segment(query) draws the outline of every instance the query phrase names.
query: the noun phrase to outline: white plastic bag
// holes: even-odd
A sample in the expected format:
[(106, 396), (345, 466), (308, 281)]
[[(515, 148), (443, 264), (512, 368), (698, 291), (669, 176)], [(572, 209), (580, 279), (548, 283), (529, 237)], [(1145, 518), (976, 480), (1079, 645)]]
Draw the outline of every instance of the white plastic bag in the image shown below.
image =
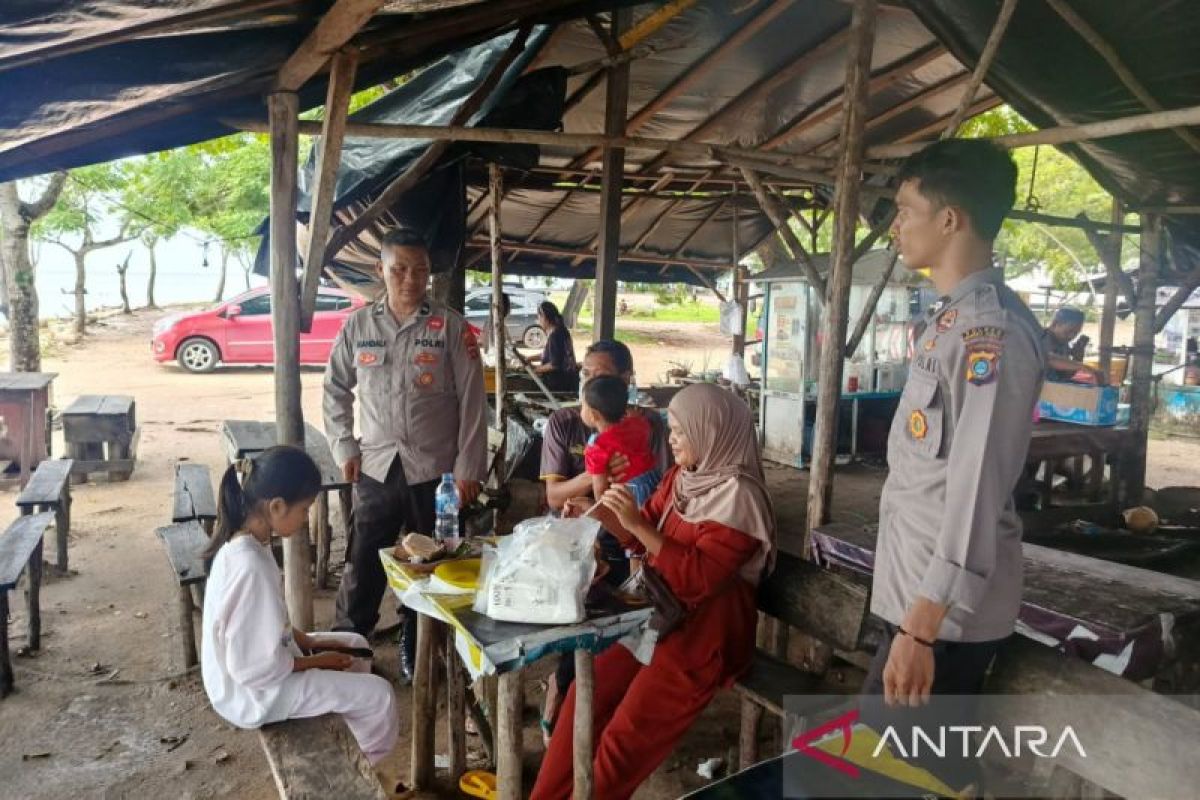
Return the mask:
[(589, 518), (571, 519), (541, 517), (521, 522), (512, 535), (499, 540), (494, 557), (485, 557), (486, 573), (482, 573), (476, 609), (496, 620), (542, 624), (569, 624), (583, 621), (586, 616), (584, 601), (596, 569), (593, 546), (600, 527), (597, 521)]
[(727, 360), (723, 372), (723, 377), (736, 387), (743, 388), (750, 385), (750, 379), (742, 356), (731, 354)]
[(726, 301), (719, 304), (720, 322), (721, 333), (727, 336), (736, 336), (745, 331), (745, 325), (742, 307), (735, 301)]

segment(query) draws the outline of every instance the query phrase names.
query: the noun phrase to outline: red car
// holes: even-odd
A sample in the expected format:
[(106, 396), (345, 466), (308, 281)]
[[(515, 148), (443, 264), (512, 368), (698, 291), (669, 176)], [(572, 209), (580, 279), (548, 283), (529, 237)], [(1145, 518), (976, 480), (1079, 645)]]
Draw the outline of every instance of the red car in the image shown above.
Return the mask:
[[(209, 372), (219, 364), (274, 364), (274, 353), (270, 289), (266, 287), (250, 291), (205, 311), (175, 314), (156, 321), (153, 331), (152, 347), (155, 359), (159, 363), (175, 360), (186, 370), (197, 373)], [(342, 326), (353, 311), (366, 305), (363, 299), (342, 291), (324, 287), (319, 290), (311, 333), (300, 333), (300, 363), (305, 364), (326, 364), (334, 342)]]

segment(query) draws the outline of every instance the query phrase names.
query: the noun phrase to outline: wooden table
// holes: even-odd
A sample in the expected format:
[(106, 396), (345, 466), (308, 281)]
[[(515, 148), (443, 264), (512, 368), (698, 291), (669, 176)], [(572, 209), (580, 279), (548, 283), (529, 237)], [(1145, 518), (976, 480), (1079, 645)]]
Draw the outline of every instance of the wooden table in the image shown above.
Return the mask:
[(0, 418), (8, 432), (0, 438), (0, 461), (18, 463), (20, 468), (20, 482), (22, 487), (38, 464), (50, 456), (50, 424), (48, 414), (51, 398), (51, 384), (57, 373), (24, 373), (0, 372)]
[(1088, 482), (1089, 492), (1095, 500), (1099, 498), (1103, 481), (1105, 464), (1110, 456), (1113, 460), (1113, 478), (1110, 482), (1110, 497), (1114, 506), (1118, 504), (1120, 483), (1115, 477), (1120, 474), (1120, 464), (1124, 456), (1136, 443), (1136, 434), (1127, 427), (1094, 427), (1047, 420), (1034, 424), (1027, 459), (1028, 464), (1045, 464), (1045, 473), (1042, 485), (1042, 507), (1049, 505), (1055, 462), (1066, 459), (1075, 459), (1076, 472), (1081, 475), (1080, 463), (1083, 456), (1091, 457), (1092, 463)]
[[(337, 492), (344, 522), (348, 527), (350, 523), (352, 503), (352, 483), (347, 481), (334, 459), (327, 437), (312, 425), (305, 423), (305, 448), (319, 468), (322, 478), (321, 490), (313, 507), (311, 527), (316, 545), (315, 583), (318, 588), (326, 589), (332, 536), (329, 518), (329, 493)], [(222, 439), (229, 463), (242, 458), (252, 457), (278, 444), (275, 423), (249, 420), (225, 420), (221, 426)]]
[[(591, 785), (591, 767), (594, 756), (592, 737), (592, 655), (641, 627), (651, 614), (650, 607), (614, 609), (597, 613), (583, 623), (568, 625), (538, 625), (495, 621), (472, 610), (473, 594), (438, 594), (421, 590), (426, 581), (386, 549), (379, 551), (391, 588), (406, 606), (420, 612), (413, 693), (411, 782), (416, 789), (430, 789), (434, 768), (434, 735), (437, 700), (435, 643), (442, 635), (440, 621), (454, 634), (452, 646), (472, 677), (499, 675), (496, 727), (498, 800), (519, 800), (521, 793), (523, 669), (546, 655), (574, 652), (577, 666), (575, 730), (574, 734), (576, 786)], [(455, 784), (465, 769), (465, 740), (462, 697), (466, 689), (454, 658), (446, 658), (450, 742), (449, 755), (451, 776)], [(577, 788), (576, 797), (586, 794)]]
[[(1024, 548), (1024, 591), (1016, 629), (1017, 633), (1085, 660), (1096, 666), (1132, 680), (1152, 678), (1200, 635), (1200, 582), (1025, 543)], [(824, 566), (846, 568), (866, 575), (873, 572), (877, 531), (874, 526), (833, 523), (815, 528), (812, 535), (813, 558)]]

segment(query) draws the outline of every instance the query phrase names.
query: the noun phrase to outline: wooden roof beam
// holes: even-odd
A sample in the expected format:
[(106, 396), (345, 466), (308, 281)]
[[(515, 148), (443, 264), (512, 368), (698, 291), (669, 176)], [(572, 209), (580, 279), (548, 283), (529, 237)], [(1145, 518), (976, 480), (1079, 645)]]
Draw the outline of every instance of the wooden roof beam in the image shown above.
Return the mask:
[[(695, 62), (653, 99), (637, 112), (627, 119), (625, 130), (627, 135), (633, 134), (647, 123), (655, 114), (697, 83), (740, 47), (792, 5), (796, 0), (774, 0), (734, 33)], [(600, 151), (599, 147), (591, 149), (571, 163), (574, 168), (597, 158)]]
[(336, 0), (335, 4), (325, 13), (303, 42), (281, 67), (276, 78), (276, 91), (297, 91), (310, 79), (322, 70), (336, 52), (345, 46), (366, 24), (384, 4), (386, 0)]
[[(815, 127), (837, 116), (841, 111), (844, 89), (834, 93), (803, 112), (784, 126), (781, 130), (762, 144), (762, 148), (768, 150), (776, 149)], [(939, 43), (935, 43), (912, 55), (887, 66), (870, 79), (868, 86), (869, 95), (880, 92), (947, 54), (945, 47)]]
[[(618, 260), (626, 262), (638, 262), (650, 264), (688, 266), (709, 270), (730, 270), (732, 265), (724, 261), (714, 261), (698, 259), (674, 258), (631, 252), (627, 250), (618, 253)], [(514, 252), (525, 252), (567, 259), (595, 260), (597, 254), (593, 251), (581, 253), (579, 248), (561, 247), (503, 240), (500, 244), (502, 249)], [(474, 248), (491, 248), (488, 240), (473, 239), (467, 242), (467, 246)]]
[[(1047, 0), (1048, 5), (1103, 58), (1124, 85), (1149, 111), (1160, 112), (1166, 109), (1156, 100), (1121, 59), (1113, 47), (1076, 11), (1064, 0)], [(1183, 128), (1176, 128), (1172, 131), (1194, 151), (1200, 153), (1200, 137)]]

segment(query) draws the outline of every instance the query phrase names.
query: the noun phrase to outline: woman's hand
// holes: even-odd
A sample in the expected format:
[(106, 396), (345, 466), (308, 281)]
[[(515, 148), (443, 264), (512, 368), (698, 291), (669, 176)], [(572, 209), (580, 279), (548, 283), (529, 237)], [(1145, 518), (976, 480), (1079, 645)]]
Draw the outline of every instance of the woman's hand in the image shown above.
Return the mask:
[(347, 653), (331, 651), (327, 651), (310, 656), (295, 658), (293, 671), (303, 671), (313, 669), (320, 669), (336, 671), (344, 671), (350, 668), (354, 658)]
[(643, 524), (643, 520), (635, 499), (631, 491), (625, 485), (616, 485), (609, 488), (601, 498), (601, 503), (615, 514), (622, 525), (628, 530), (636, 535), (635, 528)]
[(577, 497), (566, 500), (562, 508), (562, 516), (565, 518), (576, 518), (580, 517), (591, 508), (594, 503), (589, 497)]

